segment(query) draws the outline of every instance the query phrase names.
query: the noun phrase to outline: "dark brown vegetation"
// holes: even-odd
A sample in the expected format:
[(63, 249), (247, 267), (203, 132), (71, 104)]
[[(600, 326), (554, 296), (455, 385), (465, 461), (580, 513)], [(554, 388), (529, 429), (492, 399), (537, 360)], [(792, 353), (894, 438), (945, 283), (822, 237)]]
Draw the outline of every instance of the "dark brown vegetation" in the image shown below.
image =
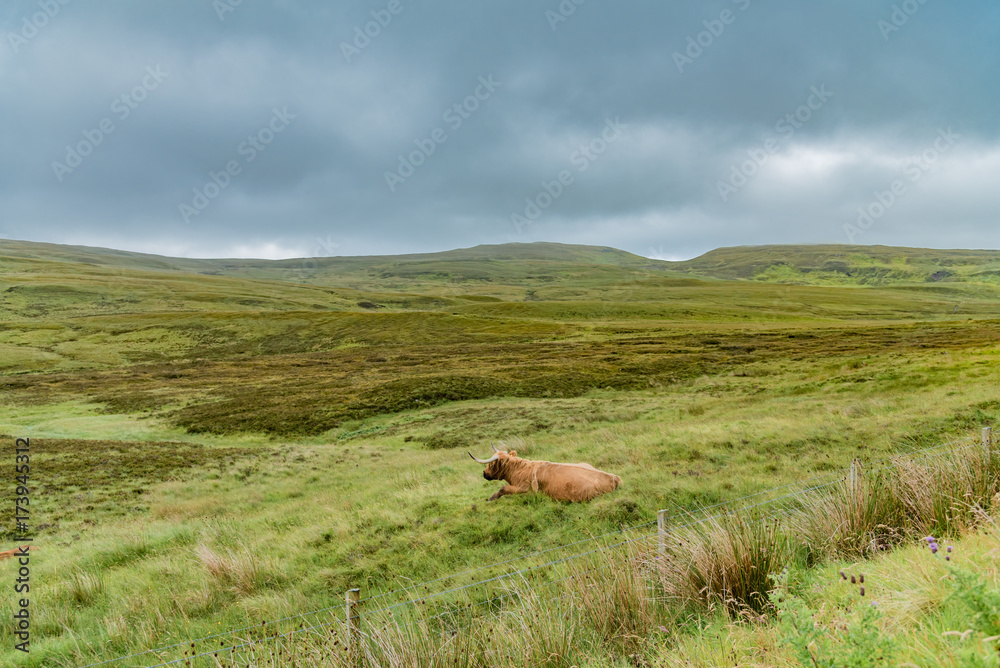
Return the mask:
[[(434, 406), (447, 402), (498, 397), (555, 398), (580, 396), (594, 389), (642, 389), (772, 361), (815, 359), (853, 354), (904, 355), (925, 349), (956, 350), (994, 345), (1000, 340), (1000, 322), (980, 322), (973, 325), (944, 323), (756, 332), (710, 331), (685, 333), (674, 330), (603, 328), (601, 340), (581, 340), (394, 345), (387, 342), (371, 347), (305, 352), (314, 342), (292, 336), (238, 345), (225, 343), (201, 349), (202, 359), (130, 366), (120, 370), (50, 373), (41, 378), (34, 374), (0, 378), (0, 389), (13, 400), (52, 401), (77, 395), (104, 403), (113, 412), (161, 411), (174, 423), (194, 433), (263, 432), (276, 435), (313, 435), (338, 426), (344, 421)], [(370, 323), (371, 330), (407, 337), (412, 333), (396, 316), (382, 324)], [(866, 382), (866, 375), (858, 374), (850, 382)]]

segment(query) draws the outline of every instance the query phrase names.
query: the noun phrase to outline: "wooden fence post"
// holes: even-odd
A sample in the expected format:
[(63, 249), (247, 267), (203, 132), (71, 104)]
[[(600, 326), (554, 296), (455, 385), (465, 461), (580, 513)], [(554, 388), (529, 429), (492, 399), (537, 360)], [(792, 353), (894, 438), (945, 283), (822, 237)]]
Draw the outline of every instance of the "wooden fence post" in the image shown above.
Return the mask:
[(658, 538), (658, 548), (660, 559), (665, 558), (666, 554), (666, 530), (667, 510), (660, 510), (657, 514)]
[(359, 656), (360, 620), (360, 616), (358, 612), (358, 607), (360, 599), (360, 588), (355, 588), (346, 591), (346, 598), (347, 644), (349, 658), (351, 665), (355, 665), (356, 661)]
[(850, 477), (851, 490), (852, 496), (856, 495), (860, 472), (860, 461), (856, 458), (851, 462)]
[(982, 441), (985, 452), (988, 457), (992, 454), (992, 431), (991, 427), (985, 427), (982, 431)]

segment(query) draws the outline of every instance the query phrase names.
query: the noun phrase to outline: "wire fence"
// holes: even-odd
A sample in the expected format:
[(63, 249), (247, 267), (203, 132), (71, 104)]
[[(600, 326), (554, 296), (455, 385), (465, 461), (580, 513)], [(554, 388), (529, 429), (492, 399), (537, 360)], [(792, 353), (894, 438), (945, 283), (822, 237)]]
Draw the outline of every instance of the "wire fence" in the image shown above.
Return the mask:
[[(554, 592), (549, 598), (562, 596), (557, 588), (570, 580), (605, 571), (613, 565), (610, 561), (585, 568), (575, 566), (587, 559), (632, 545), (662, 550), (664, 535), (737, 514), (751, 514), (760, 519), (773, 519), (793, 512), (818, 493), (840, 484), (851, 484), (861, 467), (856, 459), (850, 470), (836, 470), (692, 510), (683, 508), (660, 511), (658, 519), (444, 576), (359, 598), (354, 605), (368, 618), (383, 619), (398, 612), (418, 618), (425, 624), (443, 625), (454, 629), (515, 605), (526, 590), (513, 585), (526, 582), (535, 596), (544, 588)], [(325, 631), (348, 643), (350, 631), (348, 604), (343, 603), (217, 633), (86, 665), (80, 668), (107, 666), (156, 668), (175, 665), (196, 666), (240, 665), (238, 652), (288, 639), (303, 633)], [(955, 455), (981, 444), (971, 437), (864, 462), (864, 476), (874, 476), (895, 468), (900, 461), (921, 461)], [(480, 577), (464, 584), (456, 583), (477, 573)], [(585, 545), (588, 549), (566, 552)]]

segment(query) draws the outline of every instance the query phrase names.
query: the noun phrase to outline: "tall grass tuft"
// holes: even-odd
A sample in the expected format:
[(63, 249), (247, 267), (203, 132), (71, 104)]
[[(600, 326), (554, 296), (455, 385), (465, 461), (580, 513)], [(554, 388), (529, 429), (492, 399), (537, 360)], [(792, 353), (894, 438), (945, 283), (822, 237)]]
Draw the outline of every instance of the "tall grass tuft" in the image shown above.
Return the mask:
[(666, 542), (664, 559), (653, 560), (652, 566), (667, 597), (685, 605), (695, 602), (712, 606), (721, 604), (735, 617), (759, 616), (769, 609), (768, 593), (771, 588), (770, 575), (782, 569), (790, 556), (789, 542), (776, 521), (727, 513), (672, 531)]
[(610, 647), (623, 654), (630, 654), (637, 650), (639, 645), (661, 621), (656, 606), (648, 572), (644, 565), (646, 557), (635, 544), (629, 544), (618, 550), (598, 552), (588, 563), (575, 565), (566, 584), (566, 595), (580, 619), (580, 623), (590, 631), (603, 646)]
[[(294, 645), (298, 660), (296, 665), (380, 668), (420, 668), (424, 667), (459, 668), (507, 665), (539, 666), (549, 668), (567, 668), (579, 662), (578, 635), (580, 622), (571, 602), (559, 597), (551, 598), (522, 581), (506, 585), (504, 596), (518, 600), (517, 608), (508, 614), (466, 618), (435, 617), (418, 609), (407, 613), (381, 613), (365, 618), (361, 626), (358, 645), (349, 651), (344, 623), (335, 622), (329, 633), (302, 637)], [(261, 658), (274, 649), (264, 642), (255, 658)], [(312, 661), (303, 660), (308, 656), (315, 657)]]
[(936, 461), (900, 461), (897, 466), (897, 486), (896, 493), (904, 507), (911, 532), (919, 536), (930, 534), (941, 535), (956, 535), (978, 523), (985, 510), (993, 505), (995, 496), (1000, 490), (1000, 457), (979, 447), (973, 447), (950, 453)]
[(98, 598), (104, 594), (106, 589), (105, 577), (99, 573), (81, 569), (75, 569), (67, 580), (64, 591), (65, 598), (74, 605), (81, 606), (89, 606), (94, 604)]
[(245, 545), (240, 545), (236, 550), (226, 549), (222, 552), (215, 550), (203, 543), (199, 543), (195, 549), (196, 557), (212, 579), (223, 587), (243, 596), (251, 595), (269, 587), (281, 583), (270, 564)]
[(895, 491), (893, 476), (888, 471), (879, 471), (869, 475), (862, 475), (854, 482), (847, 480), (832, 487), (832, 491), (813, 492), (803, 498), (803, 510), (795, 514), (790, 524), (794, 534), (800, 536), (804, 547), (826, 558), (857, 558), (889, 549), (902, 541), (904, 536), (905, 516), (903, 506)]

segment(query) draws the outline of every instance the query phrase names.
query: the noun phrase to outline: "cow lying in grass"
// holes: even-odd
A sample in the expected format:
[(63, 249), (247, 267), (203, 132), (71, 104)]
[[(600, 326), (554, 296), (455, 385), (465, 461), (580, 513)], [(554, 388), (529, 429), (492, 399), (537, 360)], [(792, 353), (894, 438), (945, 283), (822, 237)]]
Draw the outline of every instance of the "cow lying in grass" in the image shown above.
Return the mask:
[(505, 495), (539, 491), (556, 500), (578, 502), (588, 501), (601, 494), (615, 490), (621, 483), (619, 476), (600, 471), (585, 463), (572, 464), (525, 460), (518, 457), (516, 451), (499, 451), (494, 447), (495, 454), (489, 459), (481, 460), (468, 453), (474, 460), (487, 466), (483, 473), (486, 480), (503, 480), (508, 483), (487, 500), (493, 501)]

